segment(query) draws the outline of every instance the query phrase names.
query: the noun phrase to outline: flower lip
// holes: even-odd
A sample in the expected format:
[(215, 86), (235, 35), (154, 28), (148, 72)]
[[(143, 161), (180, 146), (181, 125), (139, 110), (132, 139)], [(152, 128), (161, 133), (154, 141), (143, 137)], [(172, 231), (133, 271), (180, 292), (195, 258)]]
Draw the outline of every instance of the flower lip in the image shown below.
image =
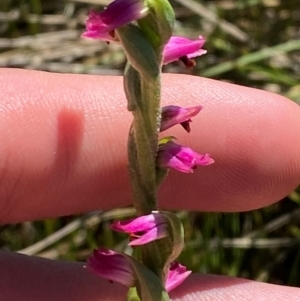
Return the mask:
[(199, 36), (197, 40), (192, 40), (184, 37), (176, 36), (172, 36), (164, 48), (163, 55), (163, 64), (167, 64), (179, 60), (183, 61), (189, 68), (190, 59), (203, 55), (208, 51), (201, 49), (205, 42), (205, 37)]
[(82, 35), (82, 37), (105, 40), (106, 41), (115, 41), (116, 39), (114, 32), (117, 28), (140, 18), (144, 17), (147, 12), (147, 8), (142, 0), (116, 0), (111, 3), (101, 12), (91, 11), (88, 18), (86, 22), (86, 31)]

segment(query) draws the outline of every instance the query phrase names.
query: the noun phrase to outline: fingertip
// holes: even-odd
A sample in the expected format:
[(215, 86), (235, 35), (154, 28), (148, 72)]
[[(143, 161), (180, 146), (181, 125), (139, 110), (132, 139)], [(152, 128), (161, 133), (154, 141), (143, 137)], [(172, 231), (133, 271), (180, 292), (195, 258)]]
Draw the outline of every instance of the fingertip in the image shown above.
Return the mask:
[[(162, 186), (161, 201), (164, 206), (173, 206), (182, 209), (186, 207), (193, 210), (214, 211), (242, 211), (255, 209), (269, 205), (283, 198), (299, 184), (300, 174), (300, 155), (298, 150), (300, 146), (300, 108), (296, 104), (282, 96), (264, 91), (197, 77), (172, 76), (167, 79), (173, 81), (173, 86), (178, 90), (179, 84), (174, 86), (175, 78), (181, 79), (181, 90), (174, 94), (169, 83), (165, 83), (167, 98), (172, 102), (188, 105), (202, 104), (204, 108), (191, 125), (191, 133), (187, 135), (179, 127), (172, 129), (172, 134), (176, 136), (180, 142), (200, 152), (208, 152), (216, 162), (212, 166), (198, 168), (192, 176), (171, 172), (166, 184)], [(173, 194), (176, 190), (176, 195), (171, 201), (167, 198)]]
[(215, 275), (210, 275), (192, 274), (186, 281), (170, 293), (171, 300), (182, 301), (193, 301), (226, 300), (230, 301), (237, 300), (241, 301), (264, 300), (280, 301), (285, 300), (295, 301), (299, 299), (300, 293), (300, 289), (292, 287), (276, 285), (258, 282), (240, 278)]

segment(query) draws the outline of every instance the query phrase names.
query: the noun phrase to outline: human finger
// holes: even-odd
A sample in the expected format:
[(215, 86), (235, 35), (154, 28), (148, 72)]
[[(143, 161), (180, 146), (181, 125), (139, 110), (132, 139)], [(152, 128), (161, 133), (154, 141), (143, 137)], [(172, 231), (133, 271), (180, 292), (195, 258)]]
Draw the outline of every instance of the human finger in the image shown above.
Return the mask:
[[(1, 137), (0, 152), (0, 223), (59, 216), (97, 209), (106, 209), (129, 205), (131, 200), (127, 170), (126, 145), (128, 129), (132, 118), (126, 107), (121, 78), (84, 75), (70, 75), (11, 69), (0, 69), (0, 133)], [(255, 209), (276, 202), (287, 194), (300, 182), (300, 156), (299, 152), (300, 134), (300, 107), (283, 97), (271, 93), (203, 78), (183, 75), (164, 75), (163, 80), (163, 103), (186, 106), (200, 104), (204, 106), (204, 110), (193, 120), (191, 133), (187, 134), (179, 127), (175, 127), (166, 132), (177, 137), (179, 143), (187, 145), (200, 152), (209, 152), (215, 160), (216, 164), (200, 168), (191, 175), (172, 171), (160, 193), (160, 206), (164, 208), (215, 211), (238, 211)]]
[[(5, 252), (0, 252), (0, 280), (1, 301), (19, 301), (23, 300), (40, 301), (66, 300), (73, 301), (89, 300), (114, 301), (121, 301), (125, 300), (126, 292), (126, 287), (122, 286), (117, 283), (112, 283), (93, 274), (83, 268), (83, 263), (60, 262), (41, 258), (9, 253)], [(230, 277), (210, 275), (191, 274), (186, 281), (170, 293), (171, 300), (175, 301), (190, 301), (229, 300), (250, 301), (254, 300), (261, 301), (266, 300), (279, 301), (286, 300), (293, 301), (299, 300), (300, 292), (300, 288), (286, 287)]]

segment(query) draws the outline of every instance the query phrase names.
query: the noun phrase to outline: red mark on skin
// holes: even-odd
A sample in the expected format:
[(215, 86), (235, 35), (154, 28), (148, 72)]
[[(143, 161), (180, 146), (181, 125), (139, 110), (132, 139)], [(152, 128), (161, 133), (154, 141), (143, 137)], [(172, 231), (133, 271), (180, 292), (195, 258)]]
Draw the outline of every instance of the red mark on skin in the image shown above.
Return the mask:
[(68, 175), (71, 171), (78, 156), (81, 146), (83, 138), (84, 126), (84, 117), (82, 111), (67, 109), (69, 108), (63, 108), (59, 113), (57, 117), (57, 143), (56, 162), (56, 166), (63, 174)]

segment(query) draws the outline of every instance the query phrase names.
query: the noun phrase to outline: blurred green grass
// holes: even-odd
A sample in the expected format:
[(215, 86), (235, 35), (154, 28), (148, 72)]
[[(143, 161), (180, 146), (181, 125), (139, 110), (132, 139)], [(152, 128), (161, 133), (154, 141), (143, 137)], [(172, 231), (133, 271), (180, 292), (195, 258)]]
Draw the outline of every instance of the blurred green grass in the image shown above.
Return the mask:
[[(205, 76), (280, 93), (300, 103), (300, 11), (299, 0), (282, 1), (278, 0), (195, 1), (191, 0), (172, 0), (177, 16), (176, 33), (194, 37), (201, 34), (207, 37), (206, 47), (208, 54), (198, 59), (197, 67), (191, 71), (185, 69), (180, 63), (165, 67), (166, 72), (188, 73)], [(296, 190), (282, 201), (267, 208), (243, 213), (211, 213), (179, 212), (186, 230), (186, 247), (180, 258), (182, 262), (194, 271), (232, 275), (274, 283), (300, 286), (300, 191)], [(32, 0), (28, 1), (0, 0), (0, 67), (16, 67), (57, 72), (103, 74), (112, 75), (121, 74), (126, 60), (119, 46), (82, 40), (79, 38), (88, 11), (93, 8), (98, 9), (110, 1), (104, 0), (52, 0)], [(85, 260), (92, 249), (100, 245), (130, 252), (126, 247), (124, 236), (110, 231), (109, 226), (112, 219), (133, 215), (132, 208), (115, 210), (34, 222), (0, 226), (0, 248), (56, 259)]]

